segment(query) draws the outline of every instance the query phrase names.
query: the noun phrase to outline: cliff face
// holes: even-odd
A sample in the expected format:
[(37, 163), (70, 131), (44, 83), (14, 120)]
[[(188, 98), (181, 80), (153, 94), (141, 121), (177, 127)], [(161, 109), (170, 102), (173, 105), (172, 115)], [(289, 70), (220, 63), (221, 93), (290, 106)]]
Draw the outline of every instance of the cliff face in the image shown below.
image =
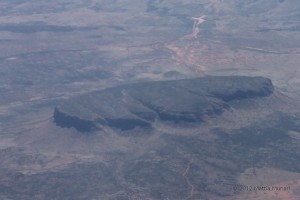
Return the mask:
[(95, 130), (96, 126), (95, 127), (95, 122), (91, 120), (82, 119), (77, 116), (73, 116), (69, 115), (68, 114), (61, 111), (57, 108), (55, 108), (54, 113), (54, 121), (56, 125), (66, 128), (70, 128), (73, 127), (79, 131), (84, 132), (89, 132)]
[[(239, 83), (241, 85), (233, 86), (231, 88), (225, 87), (224, 90), (212, 92), (216, 97), (220, 98), (225, 101), (230, 101), (239, 99), (243, 99), (259, 97), (265, 97), (271, 95), (273, 92), (274, 88), (270, 79), (262, 78), (258, 78)], [(249, 79), (249, 77), (245, 78)]]
[(151, 128), (153, 121), (157, 119), (163, 121), (170, 121), (175, 123), (182, 122), (194, 123), (203, 121), (204, 116), (209, 116), (220, 115), (226, 109), (232, 101), (253, 98), (259, 98), (271, 95), (273, 91), (273, 87), (272, 83), (269, 79), (261, 77), (254, 77), (233, 76), (229, 77), (207, 77), (170, 81), (149, 82), (137, 84), (133, 84), (112, 88), (97, 92), (95, 92), (70, 99), (54, 109), (54, 122), (59, 126), (68, 128), (72, 127), (82, 132), (90, 132), (94, 130), (101, 129), (101, 125), (122, 130), (129, 130), (138, 127), (147, 128)]

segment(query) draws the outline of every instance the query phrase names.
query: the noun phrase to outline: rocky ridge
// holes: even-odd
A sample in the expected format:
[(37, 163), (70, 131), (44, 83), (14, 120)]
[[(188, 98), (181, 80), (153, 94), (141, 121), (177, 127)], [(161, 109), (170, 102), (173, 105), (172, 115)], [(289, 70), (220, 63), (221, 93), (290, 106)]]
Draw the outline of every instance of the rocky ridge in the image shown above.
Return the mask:
[(169, 81), (161, 81), (130, 84), (82, 95), (68, 100), (55, 108), (54, 113), (54, 122), (59, 126), (68, 128), (73, 127), (79, 131), (84, 132), (90, 132), (94, 130), (100, 130), (103, 126), (107, 126), (122, 130), (129, 130), (137, 127), (150, 128), (153, 120), (170, 121), (175, 123), (186, 122), (202, 122), (204, 118), (222, 114), (223, 111), (229, 107), (230, 102), (252, 98), (259, 98), (271, 95), (274, 89), (271, 80), (263, 77), (227, 76), (209, 76), (197, 78)]

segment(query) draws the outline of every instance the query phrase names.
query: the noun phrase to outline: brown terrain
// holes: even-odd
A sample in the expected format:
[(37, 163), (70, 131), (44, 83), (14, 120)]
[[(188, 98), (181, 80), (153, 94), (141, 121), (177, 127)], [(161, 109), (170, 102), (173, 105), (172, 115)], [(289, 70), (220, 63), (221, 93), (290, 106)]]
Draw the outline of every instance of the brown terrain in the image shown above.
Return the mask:
[[(0, 199), (126, 199), (217, 199), (266, 199), (293, 200), (300, 199), (300, 63), (300, 32), (299, 17), (300, 3), (296, 0), (259, 0), (255, 1), (225, 0), (61, 0), (1, 0), (0, 6)], [(188, 79), (208, 76), (234, 76), (265, 77), (273, 81), (274, 92), (268, 96), (225, 102), (221, 113), (204, 115), (202, 121), (193, 123), (163, 121), (160, 116), (151, 121), (151, 130), (140, 127), (127, 131), (102, 125), (101, 130), (90, 133), (83, 133), (73, 128), (63, 128), (54, 124), (54, 109), (63, 103), (72, 105), (76, 112), (82, 112), (78, 108), (94, 98), (85, 99), (85, 95), (102, 90), (134, 83)], [(290, 187), (288, 191), (244, 191), (232, 189), (238, 185), (251, 186)], [(99, 104), (107, 105), (106, 110), (111, 109), (111, 117), (119, 116), (122, 110), (118, 113), (113, 113), (114, 108), (120, 108), (118, 98), (111, 98), (109, 102)], [(181, 96), (179, 92), (170, 86), (170, 96), (188, 106), (192, 101)], [(149, 95), (160, 104), (160, 98), (169, 97), (166, 89), (162, 95), (158, 90)], [(120, 93), (121, 103), (131, 102), (132, 94)], [(147, 89), (140, 89), (141, 96), (147, 97)], [(77, 97), (81, 98), (77, 107), (72, 104)], [(217, 99), (213, 105), (220, 105)]]

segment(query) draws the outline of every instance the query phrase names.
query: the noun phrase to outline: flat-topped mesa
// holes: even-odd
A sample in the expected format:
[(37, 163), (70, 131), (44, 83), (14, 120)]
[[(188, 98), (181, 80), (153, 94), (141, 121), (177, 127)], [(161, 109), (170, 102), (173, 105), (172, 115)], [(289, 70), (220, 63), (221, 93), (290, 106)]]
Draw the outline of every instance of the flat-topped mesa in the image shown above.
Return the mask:
[(221, 114), (223, 110), (228, 108), (229, 101), (265, 97), (272, 94), (274, 89), (271, 80), (263, 77), (227, 76), (208, 76), (198, 78), (168, 81), (157, 81), (126, 85), (107, 89), (79, 96), (68, 100), (64, 102), (54, 110), (54, 122), (59, 126), (68, 128), (72, 127), (82, 132), (89, 132), (99, 129), (104, 126), (116, 129), (125, 130), (133, 129), (137, 127), (146, 128), (151, 128), (154, 120), (181, 122), (202, 122), (205, 116), (212, 116)]

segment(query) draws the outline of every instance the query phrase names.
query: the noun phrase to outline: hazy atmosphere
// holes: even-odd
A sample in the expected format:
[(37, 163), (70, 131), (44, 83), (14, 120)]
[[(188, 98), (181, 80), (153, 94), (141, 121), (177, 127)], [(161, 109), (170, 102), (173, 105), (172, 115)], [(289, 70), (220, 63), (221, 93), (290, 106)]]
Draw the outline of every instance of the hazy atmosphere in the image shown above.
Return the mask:
[(50, 0), (0, 0), (0, 199), (7, 200), (179, 200), (300, 200), (300, 0)]

